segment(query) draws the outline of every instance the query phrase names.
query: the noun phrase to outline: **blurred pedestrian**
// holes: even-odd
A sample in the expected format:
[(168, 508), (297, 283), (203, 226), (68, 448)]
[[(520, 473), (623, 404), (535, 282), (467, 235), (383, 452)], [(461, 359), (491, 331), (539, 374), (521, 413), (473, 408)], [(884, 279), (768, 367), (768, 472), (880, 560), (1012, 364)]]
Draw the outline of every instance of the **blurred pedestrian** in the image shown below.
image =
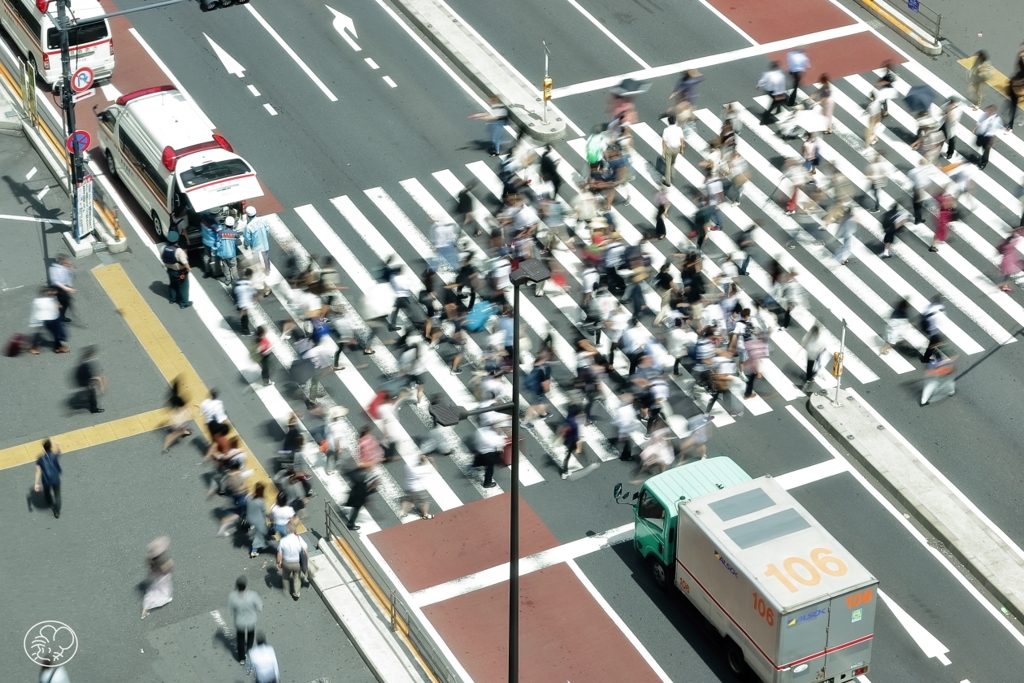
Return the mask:
[(89, 410), (93, 413), (102, 413), (105, 409), (98, 407), (98, 394), (106, 390), (106, 383), (99, 367), (95, 360), (97, 353), (95, 346), (88, 346), (84, 350), (75, 376), (78, 386), (85, 391)]
[(59, 254), (49, 268), (48, 273), (49, 284), (56, 289), (56, 294), (60, 309), (60, 321), (66, 323), (71, 321), (67, 316), (67, 312), (72, 305), (72, 296), (77, 291), (73, 288), (74, 274), (74, 267), (69, 257), (63, 254)]
[[(271, 264), (269, 254), (269, 229), (267, 217), (257, 216), (257, 209), (250, 204), (246, 209), (246, 215), (247, 219), (243, 233), (243, 245), (258, 254), (263, 269), (264, 279), (270, 275)], [(270, 289), (265, 284), (264, 295), (269, 295)]]
[(166, 454), (171, 446), (179, 439), (185, 436), (191, 436), (191, 431), (187, 428), (191, 418), (186, 408), (186, 403), (180, 394), (181, 376), (172, 381), (169, 394), (168, 405), (168, 420), (169, 432), (164, 441), (162, 453)]
[(967, 74), (968, 86), (968, 98), (972, 105), (974, 111), (979, 110), (983, 97), (983, 85), (994, 75), (994, 71), (989, 60), (986, 50), (980, 50), (975, 54), (975, 59)]
[(243, 336), (252, 336), (249, 325), (249, 311), (252, 307), (256, 293), (252, 285), (251, 280), (253, 273), (252, 268), (247, 268), (244, 272), (243, 276), (235, 281), (232, 288), (236, 309), (238, 310), (240, 318), (240, 328)]
[(216, 254), (217, 236), (221, 227), (216, 217), (211, 212), (202, 212), (199, 217), (201, 229), (201, 239), (203, 246), (203, 261), (204, 279), (212, 277), (219, 272), (219, 267)]
[(822, 107), (822, 114), (826, 120), (826, 128), (823, 132), (827, 135), (832, 133), (833, 118), (835, 105), (832, 95), (832, 86), (828, 74), (822, 73), (819, 78), (819, 89), (816, 94), (812, 95), (810, 99), (816, 99)]
[(147, 548), (146, 559), (149, 572), (146, 582), (147, 587), (144, 594), (141, 618), (145, 619), (151, 610), (164, 606), (172, 601), (173, 593), (172, 575), (173, 563), (168, 552), (170, 540), (168, 536), (162, 536), (151, 541)]
[(887, 322), (884, 337), (885, 342), (881, 350), (881, 355), (885, 355), (895, 346), (902, 342), (906, 342), (908, 333), (910, 329), (909, 314), (910, 310), (909, 303), (906, 299), (901, 298), (894, 307)]
[(897, 95), (897, 91), (894, 87), (897, 77), (895, 73), (892, 69), (892, 64), (890, 60), (885, 60), (882, 64), (883, 73), (877, 80), (875, 85), (880, 103), (880, 114), (881, 118), (888, 116), (888, 101)]
[(490, 425), (485, 425), (482, 421), (476, 432), (475, 444), (476, 454), (473, 466), (484, 467), (484, 480), (482, 484), (483, 488), (492, 488), (497, 485), (493, 480), (494, 467), (499, 460), (506, 443), (505, 437)]
[(236, 580), (236, 589), (229, 594), (228, 601), (228, 610), (236, 630), (237, 659), (241, 664), (245, 664), (248, 651), (253, 645), (258, 614), (263, 608), (263, 602), (259, 595), (248, 589), (246, 576), (239, 576)]
[(272, 352), (272, 346), (270, 341), (267, 336), (267, 332), (265, 326), (258, 326), (256, 330), (256, 340), (253, 347), (252, 354), (253, 359), (259, 364), (261, 372), (261, 378), (264, 386), (270, 386), (274, 385), (274, 381), (270, 379), (270, 372), (269, 363)]
[(168, 274), (169, 288), (168, 298), (170, 303), (176, 303), (182, 308), (186, 308), (192, 305), (189, 298), (189, 277), (191, 269), (188, 260), (187, 252), (179, 244), (181, 238), (178, 232), (171, 231), (167, 232), (167, 241), (161, 252), (161, 260)]
[(217, 235), (216, 248), (216, 253), (221, 271), (227, 285), (231, 286), (238, 275), (238, 265), (237, 261), (238, 247), (241, 237), (236, 229), (236, 220), (234, 216), (228, 215), (224, 220), (223, 227)]
[(929, 248), (930, 252), (937, 252), (939, 245), (944, 243), (948, 238), (950, 228), (950, 224), (956, 217), (956, 200), (950, 195), (945, 192), (941, 192), (936, 198), (939, 208), (936, 218), (936, 225), (933, 240)]
[(892, 258), (890, 251), (895, 238), (905, 225), (909, 217), (899, 204), (894, 202), (882, 217), (882, 227), (884, 231), (883, 242), (883, 251), (879, 258), (884, 259)]
[(1009, 76), (1007, 89), (1006, 93), (1009, 99), (1007, 124), (1005, 129), (1009, 134), (1012, 130), (1018, 107), (1018, 103), (1024, 96), (1024, 43), (1022, 43)]
[(569, 460), (573, 457), (582, 455), (582, 442), (578, 420), (581, 411), (577, 405), (573, 404), (568, 407), (565, 422), (561, 429), (560, 434), (565, 450), (565, 457), (561, 469), (561, 475), (562, 479), (567, 479), (569, 470)]
[(433, 473), (429, 458), (421, 453), (417, 457), (405, 460), (406, 477), (401, 507), (403, 517), (408, 514), (415, 507), (418, 511), (422, 519), (432, 519), (433, 515), (429, 513), (430, 501), (426, 494), (427, 486), (427, 481)]
[[(841, 247), (836, 251), (835, 256), (836, 260), (842, 265), (847, 265), (851, 259), (852, 253), (852, 246), (855, 239), (857, 230), (860, 226), (859, 222), (855, 216), (851, 207), (846, 207), (843, 216), (835, 237), (841, 241)], [(788, 327), (788, 322), (782, 327)]]
[(215, 388), (210, 390), (208, 398), (203, 400), (198, 406), (208, 432), (210, 440), (210, 446), (206, 455), (211, 456), (217, 446), (213, 438), (217, 435), (226, 435), (230, 430), (223, 402), (219, 398), (219, 391)]
[(64, 665), (55, 665), (51, 659), (47, 658), (42, 663), (39, 679), (39, 683), (72, 683)]
[(47, 439), (42, 442), (44, 452), (36, 460), (33, 491), (38, 492), (43, 491), (45, 502), (51, 506), (54, 517), (59, 519), (61, 511), (61, 482), (62, 468), (60, 464), (61, 449), (51, 439)]
[(792, 80), (792, 90), (788, 99), (788, 106), (792, 107), (796, 105), (797, 97), (803, 76), (810, 68), (810, 61), (806, 54), (802, 48), (796, 48), (787, 54), (787, 67)]
[(960, 117), (960, 108), (958, 99), (955, 97), (950, 97), (945, 104), (943, 108), (943, 116), (941, 130), (945, 138), (947, 149), (945, 156), (947, 160), (951, 158), (955, 152), (956, 128), (959, 123)]
[(288, 534), (288, 525), (296, 515), (295, 510), (289, 503), (286, 491), (279, 491), (276, 499), (276, 503), (272, 506), (270, 513), (273, 523), (273, 531), (283, 538)]
[(945, 311), (941, 295), (936, 294), (931, 300), (922, 315), (921, 326), (923, 331), (928, 337), (928, 345), (922, 357), (922, 362), (927, 363), (931, 360), (933, 354), (937, 352), (944, 343), (942, 328), (945, 322)]
[(985, 110), (985, 114), (979, 119), (973, 131), (976, 136), (976, 144), (981, 153), (980, 161), (977, 165), (980, 170), (984, 170), (988, 163), (990, 151), (996, 139), (996, 135), (1000, 133), (1004, 127), (1002, 120), (996, 112), (995, 106), (989, 105)]
[(1001, 255), (1000, 266), (1001, 279), (1000, 288), (1003, 292), (1008, 292), (1012, 290), (1011, 283), (1022, 268), (1020, 253), (1017, 248), (1018, 243), (1021, 235), (1021, 228), (1017, 228), (1010, 232), (1006, 239), (1000, 244), (999, 249)]
[(826, 350), (825, 342), (822, 336), (820, 327), (815, 323), (805, 335), (800, 345), (804, 350), (806, 354), (806, 360), (805, 377), (803, 391), (808, 392), (820, 366), (820, 359), (822, 355)]
[(501, 154), (504, 137), (504, 128), (507, 122), (509, 114), (508, 109), (497, 95), (491, 95), (489, 99), (490, 103), (488, 112), (470, 115), (471, 118), (487, 121), (487, 128), (491, 138), (490, 156), (497, 156)]
[(269, 531), (267, 522), (268, 512), (266, 508), (265, 487), (264, 482), (257, 482), (252, 493), (247, 499), (245, 518), (248, 525), (253, 533), (250, 554), (250, 558), (256, 558), (268, 544), (267, 538)]
[(937, 358), (929, 363), (925, 371), (925, 378), (922, 390), (920, 405), (924, 406), (929, 404), (932, 396), (939, 392), (945, 397), (955, 395), (955, 357), (945, 357), (940, 353)]
[(39, 328), (44, 328), (53, 336), (55, 353), (66, 353), (70, 350), (66, 344), (66, 332), (60, 317), (59, 303), (56, 297), (57, 289), (50, 287), (43, 287), (36, 298), (32, 302), (29, 323), (29, 327), (35, 328), (29, 352), (34, 355), (39, 355), (39, 346), (43, 339), (43, 334)]
[(676, 117), (673, 115), (668, 116), (668, 124), (664, 130), (662, 136), (662, 155), (664, 166), (664, 172), (663, 179), (664, 185), (668, 186), (672, 184), (672, 175), (675, 161), (678, 156), (684, 150), (684, 141), (683, 130), (677, 123)]
[(302, 555), (307, 553), (308, 546), (305, 541), (297, 535), (295, 520), (288, 525), (287, 533), (278, 543), (277, 561), (276, 565), (282, 576), (283, 589), (290, 591), (292, 598), (297, 601), (300, 597), (302, 565)]
[(865, 110), (868, 120), (864, 135), (865, 145), (869, 147), (873, 146), (877, 140), (877, 135), (876, 130), (884, 116), (883, 109), (885, 103), (879, 94), (877, 90), (872, 90), (869, 94), (869, 100)]
[(777, 62), (771, 61), (768, 69), (762, 75), (757, 85), (758, 89), (766, 93), (770, 99), (770, 103), (765, 109), (761, 119), (761, 125), (767, 125), (774, 122), (776, 113), (780, 111), (787, 98), (786, 89), (786, 79)]
[(256, 683), (280, 683), (280, 673), (275, 651), (273, 647), (267, 644), (265, 635), (260, 631), (256, 636), (256, 645), (248, 652), (248, 663), (246, 667), (246, 674), (252, 674)]

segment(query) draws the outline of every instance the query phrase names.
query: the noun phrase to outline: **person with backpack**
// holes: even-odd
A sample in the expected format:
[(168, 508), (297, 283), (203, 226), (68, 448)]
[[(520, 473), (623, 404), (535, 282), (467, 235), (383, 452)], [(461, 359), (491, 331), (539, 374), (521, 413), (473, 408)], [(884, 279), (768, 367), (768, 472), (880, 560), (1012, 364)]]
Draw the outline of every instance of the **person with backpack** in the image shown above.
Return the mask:
[(94, 346), (88, 346), (83, 350), (83, 354), (75, 375), (77, 385), (85, 391), (89, 410), (93, 413), (102, 413), (105, 409), (98, 407), (98, 394), (106, 389), (105, 380), (95, 362), (96, 350)]
[(179, 246), (180, 234), (171, 230), (167, 235), (168, 242), (164, 246), (161, 252), (161, 260), (168, 274), (169, 282), (169, 293), (168, 298), (170, 303), (177, 303), (180, 308), (189, 308), (192, 304), (189, 298), (189, 281), (190, 267), (186, 251)]
[(41, 444), (45, 452), (36, 459), (35, 476), (33, 489), (36, 493), (42, 491), (47, 504), (51, 506), (54, 517), (59, 519), (61, 511), (61, 479), (62, 469), (60, 463), (61, 449), (50, 440), (46, 438)]

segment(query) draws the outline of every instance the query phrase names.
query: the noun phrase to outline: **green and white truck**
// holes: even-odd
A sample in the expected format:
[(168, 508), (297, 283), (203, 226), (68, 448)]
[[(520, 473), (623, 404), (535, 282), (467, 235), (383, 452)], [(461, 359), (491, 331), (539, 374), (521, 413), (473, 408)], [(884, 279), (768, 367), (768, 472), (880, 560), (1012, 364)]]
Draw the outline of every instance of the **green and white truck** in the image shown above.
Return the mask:
[(715, 457), (680, 466), (648, 479), (636, 494), (623, 493), (621, 484), (615, 487), (616, 499), (632, 503), (635, 522), (634, 544), (662, 589), (674, 584), (723, 636), (729, 668), (741, 677), (751, 671), (764, 683), (845, 683), (869, 671), (878, 581), (772, 477), (753, 479), (728, 457)]

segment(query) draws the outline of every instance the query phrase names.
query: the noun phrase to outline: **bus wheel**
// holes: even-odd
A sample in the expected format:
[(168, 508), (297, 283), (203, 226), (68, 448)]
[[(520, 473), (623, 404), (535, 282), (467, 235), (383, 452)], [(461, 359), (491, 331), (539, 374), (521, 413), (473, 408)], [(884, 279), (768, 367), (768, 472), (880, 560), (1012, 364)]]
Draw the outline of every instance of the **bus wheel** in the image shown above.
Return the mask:
[(731, 672), (741, 680), (747, 680), (748, 667), (745, 661), (742, 649), (734, 642), (730, 639), (726, 639), (726, 655), (727, 663)]
[(164, 232), (161, 220), (160, 219), (154, 210), (151, 214), (155, 232), (159, 239), (164, 237)]
[(653, 580), (659, 589), (666, 592), (672, 582), (667, 567), (654, 557), (649, 557), (648, 563)]

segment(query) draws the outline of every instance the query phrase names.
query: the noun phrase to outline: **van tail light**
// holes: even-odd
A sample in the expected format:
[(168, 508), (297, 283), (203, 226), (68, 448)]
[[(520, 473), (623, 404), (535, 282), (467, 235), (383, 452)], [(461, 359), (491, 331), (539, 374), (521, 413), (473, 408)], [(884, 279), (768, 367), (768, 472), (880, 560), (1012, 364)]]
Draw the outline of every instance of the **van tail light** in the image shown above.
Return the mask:
[(49, 70), (50, 68), (50, 62), (49, 55), (45, 53), (43, 55), (43, 66), (44, 70)]
[(220, 147), (225, 150), (233, 153), (233, 149), (226, 139), (222, 136), (218, 134), (214, 134), (213, 138)]
[(854, 670), (854, 674), (855, 676), (859, 676), (863, 675), (867, 673), (869, 666), (865, 665)]
[(162, 157), (162, 162), (166, 169), (173, 172), (176, 166), (177, 155), (174, 149), (168, 146), (163, 150)]
[(110, 56), (114, 56), (114, 41), (113, 36), (111, 36), (109, 42), (109, 52)]
[(36, 5), (37, 9), (41, 12), (46, 12), (48, 8), (49, 4), (49, 0), (36, 0)]

